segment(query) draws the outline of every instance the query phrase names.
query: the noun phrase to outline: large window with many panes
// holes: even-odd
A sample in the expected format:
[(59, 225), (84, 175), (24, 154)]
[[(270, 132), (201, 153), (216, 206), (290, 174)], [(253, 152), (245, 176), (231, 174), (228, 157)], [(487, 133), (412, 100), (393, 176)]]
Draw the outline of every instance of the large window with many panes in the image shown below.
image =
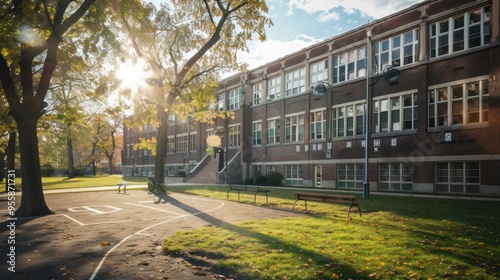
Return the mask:
[(279, 144), (280, 142), (280, 119), (278, 118), (274, 118), (276, 119), (271, 119), (267, 121), (267, 144)]
[(345, 188), (354, 189), (358, 189), (363, 188), (364, 174), (364, 164), (337, 164), (337, 187), (341, 189), (347, 189)]
[(310, 69), (310, 81), (311, 85), (315, 85), (319, 82), (326, 81), (328, 80), (328, 59), (326, 59), (318, 62), (312, 63), (311, 62)]
[(436, 192), (451, 193), (468, 193), (475, 194), (480, 192), (480, 162), (442, 162), (440, 163), (436, 163), (435, 167), (436, 181)]
[[(224, 110), (225, 95), (223, 94), (218, 94), (217, 97), (217, 110)], [(174, 121), (175, 123), (175, 118)]]
[(302, 186), (303, 184), (303, 166), (301, 165), (285, 165), (285, 184), (288, 186)]
[(429, 33), (430, 37), (429, 44), (430, 57), (433, 58), (452, 53), (469, 49), (487, 44), (491, 42), (490, 25), (490, 7), (486, 6), (451, 17), (439, 21), (431, 24)]
[(428, 90), (429, 98), (429, 117), (428, 124), (430, 128), (437, 127), (443, 127), (455, 125), (466, 125), (484, 123), (488, 122), (489, 98), (489, 89), (488, 76), (472, 79), (464, 81), (437, 86)]
[(318, 140), (325, 139), (326, 137), (326, 110), (323, 110), (319, 111), (311, 112), (310, 117), (310, 140)]
[(229, 92), (228, 101), (228, 105), (227, 109), (230, 110), (234, 110), (239, 108), (239, 104), (240, 98), (239, 93), (239, 89), (234, 89)]
[(302, 93), (306, 92), (305, 91), (305, 68), (301, 68), (285, 74), (285, 96), (290, 96)]
[(342, 137), (358, 135), (364, 135), (364, 119), (365, 103), (358, 103), (356, 104), (351, 104), (343, 105), (336, 107), (332, 109), (332, 133), (333, 137)]
[(304, 141), (304, 116), (305, 115), (301, 114), (300, 115), (296, 115), (290, 116), (285, 117), (285, 141), (286, 143)]
[(272, 100), (277, 99), (281, 97), (281, 76), (277, 76), (268, 80), (268, 87), (267, 92), (268, 90), (267, 96), (267, 100)]
[(333, 83), (339, 83), (357, 78), (366, 76), (366, 70), (367, 66), (366, 61), (367, 52), (366, 47), (348, 51), (334, 56), (333, 59)]
[(176, 139), (176, 152), (178, 153), (187, 152), (188, 150), (188, 137), (187, 135), (183, 135), (181, 136), (177, 136)]
[(256, 121), (252, 123), (252, 145), (254, 146), (258, 146), (262, 144), (262, 121)]
[(413, 169), (412, 164), (408, 163), (383, 163), (379, 165), (379, 190), (396, 191), (412, 191), (413, 173)]
[(417, 93), (409, 93), (407, 94), (401, 94), (389, 96), (385, 96), (382, 98), (377, 99), (373, 101), (373, 133), (383, 133), (401, 131), (417, 129), (418, 113)]
[(241, 140), (239, 125), (229, 126), (229, 147), (236, 147), (240, 146), (240, 138)]
[(261, 82), (256, 84), (255, 83), (252, 87), (253, 91), (253, 105), (258, 105), (262, 104), (262, 93), (263, 87), (262, 89), (262, 84)]
[(386, 66), (390, 65), (394, 67), (397, 67), (418, 62), (419, 50), (419, 37), (418, 29), (415, 29), (374, 43), (374, 49), (375, 57), (374, 66), (375, 72), (382, 71)]

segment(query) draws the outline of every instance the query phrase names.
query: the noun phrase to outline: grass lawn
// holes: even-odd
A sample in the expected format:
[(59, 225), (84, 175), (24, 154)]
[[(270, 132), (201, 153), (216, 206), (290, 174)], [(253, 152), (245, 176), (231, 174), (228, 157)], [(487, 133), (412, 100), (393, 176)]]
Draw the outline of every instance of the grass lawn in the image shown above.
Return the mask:
[[(99, 186), (116, 186), (120, 182), (125, 180), (130, 182), (132, 184), (147, 184), (147, 178), (124, 178), (120, 176), (99, 175), (97, 176), (90, 176), (78, 177), (70, 179), (66, 177), (43, 177), (42, 180), (43, 189), (46, 190), (58, 189), (73, 188), (98, 187)], [(22, 182), (20, 176), (16, 177), (15, 184), (16, 189), (20, 190)], [(0, 192), (5, 191), (5, 180), (0, 186)]]
[[(208, 227), (190, 231), (179, 232), (174, 236), (165, 238), (163, 247), (166, 254), (184, 254), (193, 264), (209, 262), (214, 268), (232, 272), (237, 278), (254, 279), (463, 279), (500, 279), (500, 208), (498, 202), (467, 200), (405, 197), (373, 195), (370, 199), (359, 198), (363, 216), (353, 212), (350, 220), (346, 220), (346, 205), (339, 205), (309, 202), (308, 209), (312, 214), (306, 217), (251, 221), (234, 226), (229, 224), (218, 227)], [(171, 191), (189, 193), (221, 199), (226, 199), (226, 187), (169, 187)], [(272, 207), (290, 208), (294, 201), (292, 191), (272, 189), (269, 200)], [(241, 195), (242, 203), (253, 203), (253, 195)], [(303, 209), (303, 201), (297, 203), (296, 209)], [(236, 201), (236, 193), (229, 200)], [(257, 201), (264, 201), (259, 196)]]

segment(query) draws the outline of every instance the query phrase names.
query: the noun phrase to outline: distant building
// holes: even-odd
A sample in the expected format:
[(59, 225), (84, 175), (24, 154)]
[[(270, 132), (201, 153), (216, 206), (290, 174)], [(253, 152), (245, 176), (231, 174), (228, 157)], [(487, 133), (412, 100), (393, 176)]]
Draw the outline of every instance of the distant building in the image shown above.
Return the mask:
[[(238, 183), (272, 171), (279, 171), (284, 177), (283, 185), (351, 190), (362, 190), (365, 170), (365, 114), (369, 111), (369, 178), (371, 191), (493, 196), (500, 197), (500, 1), (436, 0), (421, 3), (267, 64), (221, 81), (216, 93), (219, 108), (234, 111), (235, 119), (220, 120), (214, 125), (178, 121), (173, 115), (169, 131), (168, 153), (165, 176), (173, 176), (186, 170), (189, 182), (221, 183), (227, 181)], [(156, 132), (149, 126), (140, 130), (125, 128), (123, 165), (126, 176), (152, 176), (154, 162), (149, 151), (133, 151), (132, 146), (142, 138), (155, 136)], [(207, 137), (215, 134), (222, 136), (222, 147), (227, 149), (227, 160), (221, 163), (206, 155)], [(399, 84), (390, 85), (383, 80), (375, 84), (389, 64), (401, 72)], [(312, 88), (322, 82), (326, 91), (323, 95), (315, 95)], [(367, 48), (367, 34), (371, 35), (372, 48)], [(370, 92), (367, 109), (366, 91)], [(367, 82), (367, 72), (372, 74)], [(368, 71), (369, 64), (374, 66)]]

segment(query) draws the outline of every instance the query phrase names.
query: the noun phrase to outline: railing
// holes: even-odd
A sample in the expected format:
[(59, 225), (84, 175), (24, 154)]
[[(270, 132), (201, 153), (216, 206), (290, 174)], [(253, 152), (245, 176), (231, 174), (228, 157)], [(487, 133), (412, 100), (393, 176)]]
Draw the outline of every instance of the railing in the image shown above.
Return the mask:
[[(231, 158), (223, 169), (217, 173), (217, 183), (220, 184), (228, 184), (232, 182), (234, 183), (238, 183), (241, 179), (241, 151), (238, 151), (233, 158)], [(238, 181), (234, 180), (232, 180), (232, 178), (239, 179)]]
[(210, 158), (211, 156), (207, 154), (193, 169), (186, 174), (187, 179), (193, 178), (203, 167), (207, 165), (210, 160)]

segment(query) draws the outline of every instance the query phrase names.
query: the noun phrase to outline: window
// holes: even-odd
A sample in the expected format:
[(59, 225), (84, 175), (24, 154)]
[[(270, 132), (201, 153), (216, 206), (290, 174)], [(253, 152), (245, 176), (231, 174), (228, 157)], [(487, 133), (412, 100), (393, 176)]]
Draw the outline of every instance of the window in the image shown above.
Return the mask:
[(414, 29), (379, 42), (374, 43), (375, 62), (374, 67), (375, 72), (383, 71), (384, 68), (389, 65), (397, 67), (418, 62), (419, 50), (419, 42), (418, 38), (419, 36), (418, 29)]
[(187, 148), (188, 141), (187, 143), (188, 138), (186, 134), (185, 136), (177, 136), (176, 141), (176, 152), (180, 153), (183, 152), (187, 152), (188, 150), (188, 146)]
[(280, 142), (280, 119), (278, 118), (276, 119), (268, 120), (267, 123), (267, 144), (279, 144)]
[(267, 165), (266, 168), (266, 174), (268, 174), (272, 172), (278, 172), (278, 170), (277, 166), (273, 165)]
[(449, 84), (446, 86), (439, 86), (428, 91), (429, 97), (429, 112), (428, 123), (429, 127), (442, 127), (454, 125), (464, 125), (476, 123), (483, 123), (488, 122), (489, 84), (487, 79), (477, 80), (472, 79), (464, 83), (454, 84)]
[(364, 174), (364, 164), (337, 164), (337, 180), (338, 188), (343, 188), (358, 189), (363, 188)]
[(383, 133), (408, 130), (417, 129), (418, 112), (417, 93), (406, 94), (389, 97), (385, 97), (382, 99), (374, 100), (373, 105), (373, 133)]
[(429, 43), (430, 57), (433, 58), (459, 51), (465, 50), (490, 43), (491, 39), (490, 28), (490, 7), (488, 6), (472, 11), (434, 23), (430, 25), (430, 38)]
[(224, 94), (218, 94), (217, 97), (217, 110), (224, 110), (224, 102), (225, 98)]
[(170, 136), (172, 137), (168, 137), (167, 142), (167, 153), (174, 153), (175, 151), (175, 140), (174, 136)]
[(323, 60), (318, 62), (317, 62), (310, 65), (310, 81), (311, 85), (315, 85), (319, 82), (328, 80), (328, 60)]
[(294, 71), (290, 72), (285, 75), (285, 92), (287, 97), (305, 92), (305, 68), (301, 68)]
[(174, 113), (169, 113), (168, 115), (168, 119), (167, 121), (168, 125), (175, 125), (175, 121), (176, 117)]
[(258, 84), (253, 85), (253, 105), (258, 105), (262, 104), (262, 83), (258, 83)]
[(240, 146), (240, 136), (239, 125), (237, 125), (229, 127), (229, 147), (236, 147)]
[(228, 103), (228, 110), (234, 110), (239, 108), (239, 89), (234, 89), (229, 92)]
[(189, 136), (189, 143), (190, 147), (189, 147), (191, 151), (195, 151), (197, 150), (196, 141), (196, 136), (197, 135), (193, 134)]
[(252, 145), (254, 146), (261, 145), (262, 143), (262, 122), (260, 121), (256, 122), (255, 121), (252, 125)]
[(480, 166), (479, 162), (445, 162), (443, 163), (436, 163), (435, 167), (436, 181), (436, 192), (447, 193), (467, 193), (476, 194), (480, 192)]
[(379, 190), (402, 191), (412, 191), (413, 173), (413, 168), (411, 164), (395, 163), (389, 163), (385, 164), (380, 164), (379, 167)]
[(303, 184), (303, 167), (300, 165), (285, 165), (285, 184), (288, 186), (302, 186)]
[(310, 140), (316, 140), (325, 139), (326, 137), (326, 117), (325, 119), (326, 112), (324, 109), (323, 111), (313, 112), (311, 113), (310, 118), (310, 134), (311, 132)]
[(281, 97), (281, 76), (278, 76), (268, 80), (268, 91), (267, 100), (273, 100)]
[(304, 116), (302, 115), (296, 115), (294, 116), (289, 116), (285, 118), (286, 125), (285, 126), (285, 141), (286, 143), (303, 141), (304, 139)]
[(358, 104), (352, 104), (346, 105), (332, 109), (332, 131), (333, 137), (342, 137), (358, 135), (364, 135), (364, 103), (360, 103)]
[(362, 48), (349, 51), (346, 53), (342, 53), (337, 55), (333, 57), (333, 83), (340, 83), (349, 80), (365, 76), (366, 74), (366, 47)]

